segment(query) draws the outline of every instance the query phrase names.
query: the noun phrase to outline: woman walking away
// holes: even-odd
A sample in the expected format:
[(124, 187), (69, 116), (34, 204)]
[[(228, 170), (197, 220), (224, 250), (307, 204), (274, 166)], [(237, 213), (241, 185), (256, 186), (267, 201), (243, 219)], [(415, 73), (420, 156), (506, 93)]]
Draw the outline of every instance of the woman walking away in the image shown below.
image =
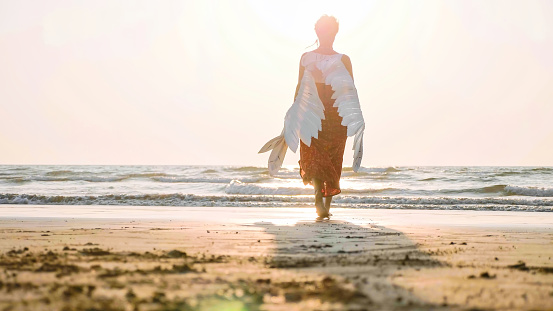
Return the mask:
[(333, 196), (341, 192), (339, 183), (342, 169), (343, 155), (347, 136), (355, 136), (353, 169), (356, 173), (360, 166), (363, 152), (363, 135), (365, 126), (356, 89), (354, 85), (351, 61), (347, 55), (338, 53), (333, 49), (334, 40), (340, 26), (335, 17), (324, 15), (314, 24), (319, 44), (317, 49), (303, 54), (300, 61), (299, 77), (293, 104), (286, 115), (282, 134), (266, 143), (259, 152), (261, 153), (273, 150), (269, 158), (269, 171), (271, 175), (276, 174), (282, 165), (288, 146), (294, 153), (300, 144), (300, 174), (304, 183), (313, 185), (315, 190), (315, 204), (317, 213), (320, 218), (330, 217), (329, 209)]

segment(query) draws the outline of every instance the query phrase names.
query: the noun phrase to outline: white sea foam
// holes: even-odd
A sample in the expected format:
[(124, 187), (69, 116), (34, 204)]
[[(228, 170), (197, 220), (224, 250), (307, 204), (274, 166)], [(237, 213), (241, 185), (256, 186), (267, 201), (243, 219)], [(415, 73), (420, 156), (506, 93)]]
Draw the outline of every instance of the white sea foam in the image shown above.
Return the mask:
[[(156, 177), (151, 179), (161, 182), (172, 183), (213, 183), (222, 184), (220, 183), (226, 184), (230, 183), (236, 179), (230, 178), (197, 178), (175, 177)], [(242, 182), (254, 183), (263, 179), (261, 178), (240, 178), (239, 180)]]
[(125, 176), (72, 176), (68, 177), (54, 176), (34, 176), (24, 179), (27, 181), (51, 181), (55, 182), (74, 181), (100, 182), (113, 182), (122, 181), (128, 178)]
[[(313, 187), (309, 186), (305, 187), (300, 187), (276, 186), (269, 184), (257, 184), (245, 183), (234, 179), (225, 189), (225, 193), (230, 194), (253, 195), (310, 195), (314, 194)], [(393, 188), (358, 189), (354, 189), (342, 188), (342, 194), (374, 194), (389, 191), (401, 191)]]
[(225, 190), (225, 193), (230, 194), (255, 195), (309, 195), (314, 193), (313, 188), (287, 187), (274, 187), (255, 184), (248, 184), (241, 182), (237, 180), (232, 180)]

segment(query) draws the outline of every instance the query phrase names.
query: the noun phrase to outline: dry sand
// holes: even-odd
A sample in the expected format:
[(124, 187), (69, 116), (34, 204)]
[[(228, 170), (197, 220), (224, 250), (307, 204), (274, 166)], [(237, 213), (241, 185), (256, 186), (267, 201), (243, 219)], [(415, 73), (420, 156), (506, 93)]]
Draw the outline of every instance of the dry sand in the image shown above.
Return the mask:
[(409, 310), (413, 309), (474, 310), (500, 309), (513, 310), (553, 310), (553, 213), (334, 209), (331, 221), (315, 221), (314, 208), (148, 207), (54, 206), (5, 206), (0, 206), (0, 310)]

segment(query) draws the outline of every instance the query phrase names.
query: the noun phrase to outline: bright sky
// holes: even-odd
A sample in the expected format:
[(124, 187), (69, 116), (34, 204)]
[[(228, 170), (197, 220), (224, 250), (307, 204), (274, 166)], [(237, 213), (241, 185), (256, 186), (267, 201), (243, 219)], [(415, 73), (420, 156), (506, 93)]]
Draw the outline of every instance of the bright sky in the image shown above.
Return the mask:
[[(281, 1), (238, 0), (228, 1), (22, 1), (0, 0), (0, 164), (206, 164), (265, 165), (269, 154), (258, 155), (257, 151), (265, 142), (281, 132), (284, 116), (292, 101), (297, 79), (299, 58), (316, 39), (312, 25), (324, 13), (338, 17), (341, 24), (334, 49), (351, 57), (356, 84), (367, 124), (363, 166), (410, 165), (553, 165), (553, 2), (525, 0), (391, 1)], [(344, 166), (351, 166), (351, 141), (345, 155)], [(296, 164), (299, 156), (289, 152), (286, 164)]]

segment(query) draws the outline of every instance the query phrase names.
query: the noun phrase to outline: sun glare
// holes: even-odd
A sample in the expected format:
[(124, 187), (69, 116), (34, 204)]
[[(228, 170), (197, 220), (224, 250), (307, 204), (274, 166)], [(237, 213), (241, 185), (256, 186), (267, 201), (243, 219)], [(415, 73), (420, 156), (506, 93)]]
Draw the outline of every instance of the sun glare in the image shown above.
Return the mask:
[[(327, 1), (188, 0), (166, 3), (101, 1), (83, 2), (48, 2), (29, 10), (25, 5), (10, 2), (0, 6), (0, 11), (10, 18), (0, 19), (0, 83), (0, 116), (0, 143), (5, 145), (3, 163), (202, 164), (265, 165), (266, 157), (256, 154), (261, 144), (281, 131), (284, 116), (292, 101), (298, 77), (298, 62), (303, 53), (316, 48), (314, 24), (324, 14), (335, 16), (341, 24), (333, 49), (350, 57), (361, 104), (367, 122), (364, 165), (453, 164), (541, 164), (550, 162), (553, 137), (549, 117), (553, 112), (549, 92), (553, 74), (552, 3), (541, 1), (484, 2), (480, 1)], [(297, 167), (297, 155), (289, 152), (284, 163)], [(351, 159), (351, 146), (347, 146), (344, 163)], [(236, 150), (223, 157), (220, 150)]]
[[(340, 28), (341, 33), (346, 33), (353, 30), (363, 24), (370, 11), (373, 6), (373, 2), (361, 1), (348, 1), (347, 3), (334, 1), (318, 1), (314, 0), (304, 1), (294, 1), (290, 0), (286, 1), (270, 2), (249, 0), (249, 3), (263, 23), (273, 31), (282, 36), (300, 41), (315, 39), (315, 35), (313, 30), (314, 24), (319, 17), (325, 14), (335, 16), (341, 23)], [(357, 7), (353, 11), (351, 7)]]

